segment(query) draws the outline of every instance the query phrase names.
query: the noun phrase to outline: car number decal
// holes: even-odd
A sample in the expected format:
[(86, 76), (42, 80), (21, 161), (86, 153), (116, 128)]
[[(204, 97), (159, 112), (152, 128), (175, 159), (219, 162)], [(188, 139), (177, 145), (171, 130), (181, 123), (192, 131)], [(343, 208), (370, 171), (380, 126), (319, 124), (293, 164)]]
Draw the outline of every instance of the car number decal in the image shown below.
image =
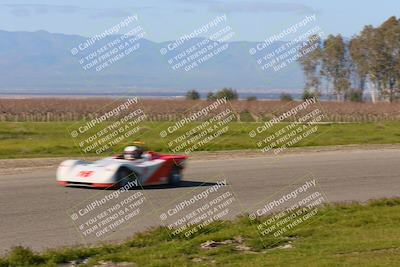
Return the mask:
[(83, 177), (85, 178), (90, 177), (93, 173), (93, 171), (80, 171), (78, 175), (79, 177)]

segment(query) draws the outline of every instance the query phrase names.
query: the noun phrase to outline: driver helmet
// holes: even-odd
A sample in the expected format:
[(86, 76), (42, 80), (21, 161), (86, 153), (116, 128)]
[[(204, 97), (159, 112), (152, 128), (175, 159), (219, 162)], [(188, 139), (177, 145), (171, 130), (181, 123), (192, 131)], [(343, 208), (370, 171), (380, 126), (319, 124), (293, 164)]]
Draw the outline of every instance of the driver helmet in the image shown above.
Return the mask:
[(140, 148), (136, 146), (129, 146), (125, 148), (124, 151), (123, 156), (124, 154), (124, 159), (131, 159), (129, 160), (136, 159), (140, 159), (143, 152), (144, 151)]

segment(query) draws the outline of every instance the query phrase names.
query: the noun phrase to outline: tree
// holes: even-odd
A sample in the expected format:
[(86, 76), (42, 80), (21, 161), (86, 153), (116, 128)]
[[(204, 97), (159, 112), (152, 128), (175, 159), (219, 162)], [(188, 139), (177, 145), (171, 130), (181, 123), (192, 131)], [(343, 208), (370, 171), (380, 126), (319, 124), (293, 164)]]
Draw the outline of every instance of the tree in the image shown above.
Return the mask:
[(345, 93), (345, 99), (354, 102), (362, 102), (363, 100), (363, 91), (360, 89), (351, 89)]
[(200, 99), (200, 94), (195, 90), (191, 90), (187, 92), (186, 95), (186, 99), (189, 100), (196, 100)]
[(302, 98), (304, 101), (308, 99), (315, 98), (313, 97), (319, 98), (320, 94), (321, 93), (316, 92), (312, 92), (306, 89), (305, 89), (302, 95)]
[(319, 93), (320, 79), (318, 72), (318, 69), (321, 63), (321, 40), (319, 35), (311, 35), (308, 39), (302, 46), (300, 50), (301, 55), (298, 61), (302, 67), (305, 78), (305, 86), (304, 91), (311, 92)]
[(398, 69), (400, 62), (400, 23), (396, 17), (392, 16), (381, 25), (378, 30), (383, 38), (383, 51), (381, 51), (382, 55), (386, 60), (385, 72), (383, 75), (383, 82), (388, 90), (389, 98), (390, 102), (394, 101), (395, 97), (396, 85), (398, 88), (400, 78)]
[(363, 40), (362, 36), (356, 36), (351, 39), (349, 46), (349, 51), (352, 61), (352, 69), (355, 75), (356, 83), (356, 87), (360, 90), (362, 95), (365, 88), (366, 80), (368, 73), (369, 68), (368, 63), (368, 45), (365, 40)]
[(382, 97), (392, 102), (400, 97), (400, 20), (393, 16), (384, 22), (378, 27), (374, 27), (370, 25), (365, 26), (359, 34), (352, 37), (349, 42), (345, 42), (341, 35), (330, 35), (324, 40), (323, 45), (317, 35), (310, 36), (307, 42), (304, 42), (299, 52), (300, 56), (299, 61), (304, 73), (305, 83), (303, 98), (307, 98), (315, 92), (318, 94), (320, 83), (320, 77), (324, 77), (329, 91), (336, 95), (338, 100), (362, 101), (365, 88), (367, 83)]
[(206, 100), (215, 100), (215, 98), (216, 98), (214, 93), (212, 92), (210, 92), (208, 93), (206, 98), (208, 99)]
[(281, 92), (280, 99), (282, 101), (288, 102), (293, 101), (293, 96), (292, 98), (291, 94), (283, 92), (282, 94)]
[[(359, 64), (363, 65), (368, 78), (381, 96), (388, 94), (390, 102), (395, 99), (395, 95), (396, 87), (399, 87), (399, 74), (398, 67), (399, 63), (400, 27), (400, 23), (395, 17), (391, 17), (379, 27), (375, 28), (371, 26), (365, 26), (359, 36), (357, 37), (362, 44), (362, 51), (365, 60), (362, 60)], [(352, 59), (356, 62), (357, 56)]]
[(322, 52), (322, 63), (321, 72), (322, 76), (327, 78), (328, 85), (331, 84), (333, 85), (333, 90), (336, 95), (338, 100), (343, 99), (345, 94), (349, 89), (351, 85), (349, 79), (351, 73), (349, 56), (346, 49), (346, 45), (341, 35), (340, 34), (336, 36), (330, 35), (324, 42)]
[(248, 98), (247, 96), (247, 101), (256, 101), (257, 99), (257, 97), (255, 96), (249, 96)]
[(383, 85), (383, 81), (386, 71), (386, 64), (387, 56), (384, 52), (384, 44), (383, 39), (382, 32), (376, 29), (371, 26), (366, 26), (361, 33), (362, 38), (366, 43), (368, 47), (366, 52), (368, 59), (368, 74), (369, 78), (374, 85), (375, 88), (381, 93)]
[[(351, 56), (354, 68), (356, 71), (359, 78), (363, 80), (363, 75), (365, 75), (365, 79), (373, 83), (375, 88), (379, 91), (381, 90), (382, 79), (382, 75), (381, 71), (384, 70), (380, 66), (382, 63), (380, 58), (382, 57), (381, 52), (383, 48), (383, 44), (380, 39), (381, 37), (378, 30), (369, 25), (364, 27), (360, 34), (358, 36), (354, 37), (349, 46)], [(362, 80), (360, 81), (362, 84)]]
[(238, 95), (237, 91), (230, 88), (223, 88), (215, 94), (215, 98), (218, 99), (218, 98), (222, 98), (226, 97), (227, 100), (236, 100), (238, 99)]

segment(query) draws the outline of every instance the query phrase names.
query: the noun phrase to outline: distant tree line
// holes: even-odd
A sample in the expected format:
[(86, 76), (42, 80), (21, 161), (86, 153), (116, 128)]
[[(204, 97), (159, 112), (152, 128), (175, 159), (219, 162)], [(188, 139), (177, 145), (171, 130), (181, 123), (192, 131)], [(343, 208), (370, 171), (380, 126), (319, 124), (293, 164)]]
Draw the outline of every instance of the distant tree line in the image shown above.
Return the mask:
[(370, 25), (364, 27), (362, 31), (347, 41), (340, 35), (329, 35), (323, 42), (318, 35), (311, 35), (308, 41), (304, 43), (300, 51), (304, 55), (298, 60), (304, 73), (305, 81), (305, 85), (303, 98), (308, 98), (321, 93), (321, 87), (324, 84), (328, 93), (336, 96), (337, 100), (342, 101), (361, 101), (368, 83), (376, 94), (377, 99), (393, 101), (400, 98), (400, 20), (393, 16), (391, 17), (378, 27), (374, 27)]
[[(209, 92), (206, 97), (206, 100), (210, 100), (208, 101), (214, 100), (225, 97), (229, 100), (238, 100), (239, 98), (237, 91), (231, 88), (224, 88), (220, 90), (214, 93), (215, 92)], [(199, 92), (193, 89), (186, 92), (186, 99), (189, 100), (197, 100), (201, 99), (201, 96)], [(293, 97), (289, 93), (283, 92), (280, 96), (280, 100), (283, 101), (293, 101)], [(258, 97), (254, 96), (249, 96), (245, 99), (248, 101), (256, 101)]]
[[(226, 100), (237, 100), (239, 97), (237, 91), (231, 88), (224, 88), (220, 90), (214, 93), (215, 92), (209, 92), (206, 97), (207, 100), (214, 100), (219, 99), (225, 97), (228, 99)], [(197, 100), (201, 98), (200, 94), (198, 91), (194, 90), (191, 90), (186, 93), (186, 99), (191, 100)]]

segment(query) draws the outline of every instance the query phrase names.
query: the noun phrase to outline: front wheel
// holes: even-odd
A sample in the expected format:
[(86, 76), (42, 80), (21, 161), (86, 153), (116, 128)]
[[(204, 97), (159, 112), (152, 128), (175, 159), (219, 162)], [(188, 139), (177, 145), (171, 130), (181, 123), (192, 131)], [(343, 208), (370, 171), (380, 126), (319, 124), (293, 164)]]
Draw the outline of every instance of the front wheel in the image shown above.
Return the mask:
[(137, 178), (137, 174), (131, 170), (127, 168), (123, 168), (119, 169), (116, 176), (117, 180), (117, 183), (118, 187), (123, 187), (127, 185), (127, 184), (136, 180)]
[(169, 179), (169, 184), (171, 185), (175, 185), (179, 183), (180, 183), (182, 177), (181, 172), (181, 168), (180, 168), (176, 166), (172, 168)]

